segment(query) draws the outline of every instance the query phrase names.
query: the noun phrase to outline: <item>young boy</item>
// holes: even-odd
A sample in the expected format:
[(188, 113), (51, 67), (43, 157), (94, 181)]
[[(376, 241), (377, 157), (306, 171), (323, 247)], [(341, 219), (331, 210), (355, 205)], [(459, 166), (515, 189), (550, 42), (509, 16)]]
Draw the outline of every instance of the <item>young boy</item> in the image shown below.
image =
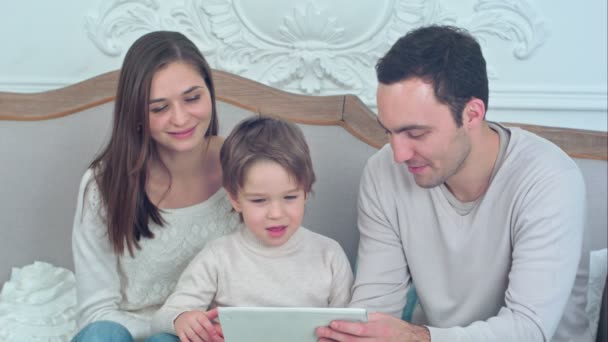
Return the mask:
[(217, 309), (207, 310), (221, 306), (331, 307), (345, 307), (349, 302), (353, 275), (347, 258), (338, 242), (300, 226), (305, 209), (306, 199), (311, 192), (315, 177), (308, 147), (300, 129), (292, 123), (265, 117), (253, 117), (239, 123), (225, 141), (220, 153), (224, 187), (228, 193), (234, 210), (240, 213), (244, 227), (235, 233), (210, 242), (194, 259), (182, 274), (174, 292), (153, 318), (153, 329), (177, 334), (182, 340), (214, 341), (221, 335), (221, 329), (211, 323), (217, 316)]

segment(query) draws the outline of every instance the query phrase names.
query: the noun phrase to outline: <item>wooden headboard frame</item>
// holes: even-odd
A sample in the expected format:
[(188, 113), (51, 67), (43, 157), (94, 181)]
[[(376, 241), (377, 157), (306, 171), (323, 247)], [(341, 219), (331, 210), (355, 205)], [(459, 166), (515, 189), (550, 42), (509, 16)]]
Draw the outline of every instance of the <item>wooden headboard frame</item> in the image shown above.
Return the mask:
[[(383, 129), (378, 125), (375, 115), (355, 95), (331, 96), (311, 96), (292, 94), (222, 71), (214, 70), (213, 75), (218, 100), (238, 106), (248, 110), (266, 115), (285, 118), (299, 123), (319, 125), (338, 125), (343, 127), (359, 139), (372, 146), (378, 148), (385, 144), (387, 140)], [(97, 76), (67, 87), (40, 93), (23, 94), (19, 93), (0, 92), (0, 120), (13, 120), (26, 121), (45, 120), (69, 115), (114, 100), (119, 70)], [(572, 157), (577, 158), (608, 160), (608, 133), (604, 132), (511, 123), (503, 123), (508, 126), (517, 126), (542, 136), (558, 145)]]

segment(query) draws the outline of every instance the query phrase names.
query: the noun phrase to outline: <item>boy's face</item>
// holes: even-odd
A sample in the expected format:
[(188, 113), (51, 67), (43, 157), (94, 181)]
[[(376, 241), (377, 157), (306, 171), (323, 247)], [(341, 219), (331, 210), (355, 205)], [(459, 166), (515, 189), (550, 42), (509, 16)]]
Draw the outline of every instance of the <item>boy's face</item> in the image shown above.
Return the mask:
[(306, 196), (305, 192), (283, 167), (272, 161), (261, 161), (253, 164), (247, 172), (243, 186), (239, 191), (236, 198), (230, 197), (231, 202), (235, 210), (242, 214), (243, 220), (248, 229), (255, 235), (260, 242), (267, 246), (279, 246), (285, 243), (301, 225), (304, 212)]

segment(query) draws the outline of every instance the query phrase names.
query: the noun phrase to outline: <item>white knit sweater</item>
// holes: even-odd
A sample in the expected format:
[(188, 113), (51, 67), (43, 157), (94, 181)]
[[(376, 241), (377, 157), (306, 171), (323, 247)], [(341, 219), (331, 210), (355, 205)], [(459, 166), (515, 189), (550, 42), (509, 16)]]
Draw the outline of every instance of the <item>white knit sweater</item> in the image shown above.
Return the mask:
[(141, 239), (139, 243), (142, 249), (136, 250), (132, 258), (127, 251), (120, 257), (115, 254), (107, 236), (107, 228), (103, 219), (104, 212), (99, 192), (91, 170), (87, 170), (81, 181), (74, 223), (72, 241), (77, 287), (79, 329), (93, 321), (106, 320), (115, 321), (125, 326), (138, 341), (150, 335), (150, 317), (158, 309), (173, 290), (181, 273), (194, 256), (204, 247), (207, 242), (233, 231), (239, 226), (238, 214), (232, 212), (227, 193), (221, 189), (204, 202), (188, 207), (177, 209), (162, 209), (162, 216), (166, 223), (163, 228), (153, 223), (149, 226), (155, 237), (151, 239)]

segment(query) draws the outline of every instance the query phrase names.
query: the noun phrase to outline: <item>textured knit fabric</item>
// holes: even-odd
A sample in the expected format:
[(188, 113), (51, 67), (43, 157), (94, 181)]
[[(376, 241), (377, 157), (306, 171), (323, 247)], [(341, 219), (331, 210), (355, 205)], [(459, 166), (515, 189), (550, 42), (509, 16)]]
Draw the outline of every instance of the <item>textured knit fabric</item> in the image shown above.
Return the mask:
[(150, 316), (158, 309), (173, 290), (182, 271), (207, 242), (236, 230), (239, 225), (238, 215), (231, 211), (231, 206), (226, 192), (221, 189), (204, 202), (188, 207), (177, 209), (162, 209), (162, 216), (166, 223), (164, 228), (152, 223), (149, 227), (156, 237), (151, 239), (143, 238), (139, 242), (142, 249), (136, 250), (132, 258), (127, 251), (120, 257), (115, 254), (107, 236), (107, 227), (104, 223), (104, 211), (97, 185), (93, 178), (92, 170), (87, 170), (81, 182), (74, 223), (72, 239), (77, 288), (78, 308), (78, 323), (80, 328), (94, 321), (107, 320), (119, 323), (126, 327), (137, 341), (150, 336)]
[(262, 245), (248, 229), (244, 228), (235, 233), (213, 241), (198, 255), (186, 269), (180, 279), (175, 291), (167, 300), (164, 306), (153, 316), (153, 330), (174, 333), (173, 321), (180, 313), (193, 310), (205, 311), (216, 306), (258, 306), (281, 307), (344, 307), (350, 302), (350, 293), (353, 277), (349, 262), (340, 245), (334, 240), (300, 227), (285, 244), (272, 248)]
[[(581, 255), (585, 210), (585, 190), (583, 178), (575, 163), (553, 144), (517, 127), (509, 130), (491, 122), (491, 127), (500, 135), (500, 150), (487, 192), (476, 201), (464, 203), (457, 200), (444, 185), (428, 189), (417, 186), (406, 165), (394, 163), (389, 145), (370, 158), (363, 175), (360, 190), (358, 223), (361, 235), (359, 248), (357, 276), (354, 286), (351, 306), (385, 312), (400, 318), (410, 284), (414, 284), (434, 342), (455, 341), (550, 341), (555, 334), (561, 341), (588, 341), (588, 326), (584, 312), (584, 291), (572, 291)], [(571, 304), (564, 316), (565, 308), (569, 300)]]

